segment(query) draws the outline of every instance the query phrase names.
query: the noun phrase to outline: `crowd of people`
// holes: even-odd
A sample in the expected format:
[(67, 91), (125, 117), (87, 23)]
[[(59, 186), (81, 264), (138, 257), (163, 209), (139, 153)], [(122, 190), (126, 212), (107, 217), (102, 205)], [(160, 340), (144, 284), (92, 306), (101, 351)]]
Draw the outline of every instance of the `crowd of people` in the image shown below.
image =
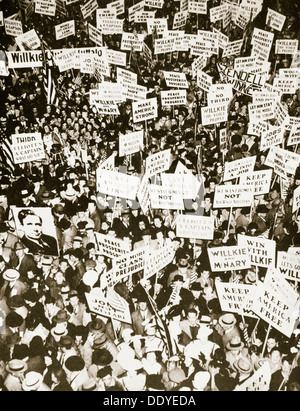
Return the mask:
[[(294, 190), (300, 185), (300, 168), (282, 184), (273, 170), (269, 193), (256, 196), (252, 207), (234, 208), (214, 208), (214, 194), (217, 186), (223, 183), (225, 163), (256, 155), (255, 171), (273, 169), (264, 164), (269, 150), (260, 151), (260, 136), (248, 134), (250, 96), (236, 92), (228, 107), (228, 122), (202, 126), (201, 108), (207, 106), (207, 93), (198, 86), (191, 67), (195, 57), (188, 52), (177, 52), (152, 56), (151, 62), (142, 52), (127, 51), (127, 70), (138, 74), (138, 84), (148, 88), (147, 98), (158, 98), (158, 117), (142, 123), (133, 123), (131, 99), (118, 104), (120, 115), (100, 115), (89, 100), (89, 91), (98, 87), (99, 77), (72, 69), (61, 72), (54, 66), (52, 72), (56, 85), (57, 102), (50, 105), (45, 92), (45, 74), (43, 68), (9, 69), (9, 76), (1, 76), (0, 129), (1, 146), (12, 134), (42, 133), (46, 158), (28, 163), (9, 164), (5, 149), (1, 153), (0, 186), (0, 334), (0, 391), (233, 391), (253, 376), (265, 363), (269, 364), (271, 376), (267, 391), (300, 391), (299, 336), (298, 316), (290, 339), (262, 319), (222, 311), (216, 287), (217, 282), (254, 285), (265, 278), (267, 267), (253, 267), (249, 269), (219, 272), (212, 271), (208, 252), (210, 248), (236, 245), (239, 234), (276, 241), (276, 251), (288, 252), (289, 247), (300, 247), (300, 223), (298, 212), (292, 212)], [(145, 214), (140, 207), (132, 207), (132, 201), (103, 194), (96, 181), (96, 173), (100, 165), (113, 156), (115, 169), (133, 176), (144, 176), (147, 157), (167, 149), (171, 149), (170, 173), (174, 173), (179, 162), (203, 184), (196, 196), (185, 210), (150, 209)], [(244, 39), (241, 55), (222, 59), (222, 52), (209, 57), (203, 71), (212, 77), (214, 83), (220, 82), (218, 61), (233, 69), (234, 57), (245, 57), (251, 54), (251, 37), (255, 27), (274, 33), (276, 39), (300, 39), (300, 10), (298, 2), (275, 0), (263, 1), (262, 9), (243, 30), (231, 21), (225, 31), (220, 21), (210, 22), (209, 9), (224, 3), (217, 0), (208, 0), (208, 14), (188, 14), (184, 33), (197, 35), (197, 30), (211, 31), (215, 28), (228, 36), (230, 41)], [(131, 321), (126, 323), (90, 310), (86, 293), (110, 296), (106, 274), (113, 269), (113, 259), (100, 251), (97, 241), (97, 233), (126, 242), (130, 251), (145, 247), (152, 253), (167, 245), (174, 249), (174, 261), (146, 280), (142, 270), (125, 277), (112, 288), (129, 306)], [(76, 1), (66, 6), (67, 16), (59, 14), (53, 17), (33, 13), (23, 25), (24, 32), (35, 29), (47, 49), (95, 47), (88, 35), (87, 23), (95, 25), (95, 12), (84, 21), (80, 7), (84, 2)], [(214, 235), (212, 240), (181, 238), (176, 234), (176, 219), (179, 214), (210, 216), (214, 218)], [(189, 83), (186, 106), (165, 107), (161, 105), (160, 91), (167, 89), (163, 71), (184, 72)], [(119, 136), (142, 129), (145, 134), (145, 148), (129, 156), (119, 156)], [(135, 3), (125, 0), (124, 28), (124, 32), (143, 34), (145, 42), (152, 51), (154, 33), (147, 33), (147, 24), (129, 23), (127, 10)], [(268, 81), (271, 85), (280, 68), (290, 68), (293, 56), (275, 54), (275, 40), (269, 58), (271, 64)], [(162, 8), (145, 8), (156, 12), (156, 18), (167, 18), (170, 31), (181, 3), (165, 0)], [(294, 95), (281, 95), (281, 102), (291, 117), (300, 117), (299, 87)], [(57, 41), (53, 26), (72, 18), (76, 24), (76, 34)], [(266, 22), (268, 7), (287, 17), (281, 32), (271, 29)], [(3, 0), (0, 4), (5, 18), (20, 11), (19, 1)], [(0, 29), (2, 51), (16, 50), (13, 37), (6, 34), (3, 25)], [(121, 35), (103, 35), (103, 44), (113, 50), (120, 50)], [(226, 148), (220, 146), (219, 131), (227, 128)], [(116, 66), (110, 66), (111, 76), (106, 81), (116, 81)], [(46, 219), (41, 216), (40, 209), (52, 210)], [(100, 0), (98, 8), (106, 8), (108, 1)], [(292, 284), (299, 294), (299, 281)], [(285, 131), (284, 140), (288, 139), (290, 133)], [(295, 146), (285, 147), (294, 152)]]

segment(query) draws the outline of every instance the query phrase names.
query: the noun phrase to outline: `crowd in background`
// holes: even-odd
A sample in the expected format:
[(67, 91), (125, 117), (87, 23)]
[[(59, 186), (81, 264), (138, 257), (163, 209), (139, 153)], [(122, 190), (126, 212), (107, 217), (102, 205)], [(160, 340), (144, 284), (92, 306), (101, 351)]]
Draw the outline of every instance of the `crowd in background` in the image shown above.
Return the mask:
[[(299, 329), (297, 325), (290, 339), (273, 329), (267, 335), (268, 325), (265, 321), (222, 311), (215, 286), (216, 281), (245, 284), (254, 284), (265, 277), (267, 268), (221, 272), (212, 272), (207, 250), (212, 247), (236, 246), (238, 233), (275, 240), (277, 252), (300, 246), (300, 217), (292, 211), (293, 192), (300, 183), (300, 168), (291, 176), (284, 190), (274, 172), (269, 193), (255, 197), (254, 207), (234, 209), (214, 209), (214, 190), (223, 180), (225, 163), (250, 156), (257, 156), (254, 170), (270, 169), (264, 163), (268, 153), (259, 150), (260, 137), (247, 134), (249, 96), (236, 93), (229, 107), (228, 122), (204, 127), (201, 122), (201, 108), (207, 105), (206, 93), (198, 87), (190, 66), (195, 58), (186, 51), (155, 56), (150, 63), (136, 51), (125, 69), (138, 73), (138, 83), (148, 88), (148, 98), (157, 97), (159, 104), (158, 117), (147, 122), (146, 143), (143, 150), (130, 156), (119, 157), (119, 136), (145, 126), (133, 122), (131, 100), (119, 104), (120, 116), (99, 115), (89, 103), (89, 90), (97, 87), (97, 78), (72, 69), (61, 73), (54, 66), (53, 73), (59, 81), (59, 105), (47, 104), (42, 68), (10, 70), (10, 76), (0, 78), (0, 141), (15, 133), (42, 132), (46, 155), (44, 160), (15, 165), (13, 170), (8, 168), (3, 151), (0, 173), (0, 306), (5, 325), (0, 335), (0, 390), (5, 391), (190, 391), (212, 390), (231, 391), (245, 381), (265, 362), (269, 363), (272, 375), (269, 390), (300, 391), (298, 352)], [(96, 187), (96, 169), (114, 153), (116, 169), (126, 168), (127, 175), (144, 174), (147, 156), (171, 148), (171, 164), (169, 172), (173, 174), (179, 161), (197, 176), (204, 176), (204, 188), (189, 208), (188, 214), (214, 216), (214, 239), (209, 241), (200, 238), (194, 241), (176, 236), (176, 210), (151, 210), (145, 215), (141, 209), (131, 209), (131, 202), (98, 193)], [(99, 252), (95, 232), (129, 242), (131, 251), (144, 246), (157, 250), (167, 244), (176, 250), (173, 262), (146, 281), (141, 271), (115, 285), (114, 290), (129, 303), (132, 323), (128, 324), (97, 315), (89, 310), (85, 294), (98, 287), (105, 287), (105, 273), (112, 269), (112, 260)], [(264, 1), (262, 10), (248, 27), (248, 35), (231, 22), (226, 31), (230, 41), (245, 38), (241, 56), (249, 56), (251, 48), (251, 34), (255, 27), (275, 32), (275, 39), (300, 39), (300, 7), (295, 1)], [(66, 20), (64, 16), (49, 17), (33, 14), (25, 27), (36, 30), (49, 49), (96, 46), (87, 35), (87, 22), (94, 23), (94, 14), (84, 22), (79, 6), (81, 1), (67, 7), (68, 19), (76, 19), (76, 35), (57, 41), (52, 26)], [(51, 208), (58, 246), (55, 253), (48, 238), (32, 243), (18, 237), (11, 210), (15, 208)], [(160, 106), (160, 91), (166, 89), (163, 71), (185, 72), (188, 82), (187, 105), (170, 108)], [(186, 33), (197, 34), (197, 30), (223, 29), (220, 23), (211, 23), (208, 15), (189, 15), (185, 29)], [(220, 81), (217, 63), (221, 62), (232, 68), (235, 59), (212, 55), (203, 70), (216, 82)], [(272, 83), (279, 68), (290, 67), (292, 55), (275, 55), (274, 44), (270, 56), (271, 67), (268, 82)], [(288, 17), (280, 33), (270, 29), (265, 23), (268, 6)], [(294, 95), (283, 95), (281, 102), (292, 117), (300, 117), (299, 88)], [(180, 3), (166, 0), (162, 9), (157, 9), (156, 18), (167, 17), (170, 30)], [(124, 31), (144, 34), (146, 43), (152, 47), (152, 33), (147, 33), (146, 24), (129, 23), (125, 13)], [(167, 342), (156, 322), (149, 294), (153, 299), (169, 333)], [(6, 18), (19, 10), (18, 1), (3, 0), (0, 4)], [(1, 50), (13, 50), (14, 40), (0, 27)], [(104, 44), (111, 49), (120, 50), (121, 35), (104, 36)], [(228, 137), (226, 150), (220, 149), (219, 131), (227, 127)], [(37, 224), (34, 213), (21, 216), (23, 222), (31, 218)], [(111, 67), (111, 82), (116, 78), (116, 67)], [(221, 3), (209, 0), (208, 9)], [(82, 150), (87, 150), (87, 162), (83, 161)], [(100, 1), (99, 8), (106, 7), (106, 0)], [(133, 4), (126, 0), (126, 10)]]

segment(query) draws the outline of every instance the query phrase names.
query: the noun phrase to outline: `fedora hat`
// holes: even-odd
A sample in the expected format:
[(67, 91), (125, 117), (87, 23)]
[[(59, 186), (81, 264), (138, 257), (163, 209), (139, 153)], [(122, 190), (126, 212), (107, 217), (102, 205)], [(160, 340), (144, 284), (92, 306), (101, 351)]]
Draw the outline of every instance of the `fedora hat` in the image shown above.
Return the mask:
[(16, 359), (11, 359), (6, 366), (6, 371), (10, 373), (24, 373), (27, 369), (28, 368), (26, 362), (22, 360)]
[(235, 350), (239, 350), (243, 348), (244, 347), (244, 343), (242, 342), (240, 337), (238, 336), (234, 336), (226, 345), (226, 349), (230, 351)]
[(54, 337), (60, 338), (67, 335), (68, 334), (68, 330), (66, 328), (63, 324), (64, 323), (57, 323), (55, 327), (50, 330), (51, 335)]
[(248, 374), (252, 372), (254, 367), (254, 366), (250, 360), (245, 357), (241, 357), (233, 364), (234, 368), (241, 374)]
[(22, 295), (24, 299), (25, 300), (31, 302), (37, 302), (39, 299), (39, 294), (33, 289), (29, 289)]
[(59, 343), (60, 346), (65, 348), (69, 349), (73, 346), (73, 342), (72, 338), (68, 335), (63, 335), (60, 340)]
[(92, 357), (93, 363), (99, 366), (106, 366), (110, 365), (113, 361), (113, 357), (111, 353), (105, 348), (100, 348), (102, 349), (96, 349), (93, 354)]
[(83, 391), (96, 391), (97, 389), (97, 385), (96, 381), (92, 378), (90, 378), (84, 382), (81, 389)]
[(3, 274), (3, 279), (9, 281), (13, 281), (17, 280), (20, 276), (20, 274), (17, 270), (11, 269), (7, 269)]
[(67, 284), (63, 286), (62, 285), (60, 293), (62, 296), (66, 296), (67, 295), (68, 297), (70, 290), (70, 286)]
[(245, 283), (248, 284), (255, 284), (256, 282), (257, 276), (256, 278), (256, 273), (252, 271), (250, 271), (246, 274), (245, 279)]
[(90, 332), (95, 333), (103, 333), (105, 330), (105, 325), (103, 321), (101, 319), (96, 317), (96, 318), (91, 321), (88, 326)]
[(16, 333), (6, 336), (5, 341), (5, 346), (9, 348), (13, 347), (21, 341), (21, 337)]
[(32, 191), (26, 188), (20, 191), (20, 196), (23, 198), (29, 197), (32, 193)]
[(46, 256), (46, 255), (42, 257), (41, 264), (44, 266), (51, 266), (53, 262), (53, 260), (51, 256)]
[(25, 376), (25, 378), (23, 382), (22, 383), (22, 387), (24, 391), (36, 391), (40, 386), (43, 380), (43, 378), (42, 374), (39, 373), (34, 371), (29, 371)]
[(24, 300), (22, 296), (20, 295), (14, 295), (7, 300), (7, 304), (11, 309), (15, 309), (20, 308), (24, 306)]
[(104, 333), (103, 333), (99, 335), (94, 339), (93, 346), (93, 348), (96, 349), (100, 348), (107, 342), (108, 338), (106, 334)]
[(64, 194), (64, 195), (67, 199), (69, 198), (73, 199), (73, 197), (77, 195), (77, 191), (73, 188), (72, 184), (68, 184), (67, 188)]
[(219, 319), (219, 323), (224, 329), (228, 329), (235, 325), (237, 321), (234, 315), (230, 313), (229, 313), (222, 315)]
[(15, 328), (20, 327), (23, 323), (24, 320), (23, 317), (14, 311), (12, 311), (8, 313), (6, 317), (6, 324), (8, 327)]
[(42, 193), (41, 198), (43, 200), (50, 200), (54, 198), (54, 194), (50, 191), (46, 190)]
[(52, 321), (57, 324), (59, 323), (63, 323), (69, 321), (70, 317), (70, 316), (66, 310), (59, 310), (55, 316), (54, 316)]
[(85, 365), (84, 360), (80, 357), (75, 355), (73, 356), (68, 357), (65, 363), (65, 366), (69, 371), (74, 372), (78, 372), (84, 369)]

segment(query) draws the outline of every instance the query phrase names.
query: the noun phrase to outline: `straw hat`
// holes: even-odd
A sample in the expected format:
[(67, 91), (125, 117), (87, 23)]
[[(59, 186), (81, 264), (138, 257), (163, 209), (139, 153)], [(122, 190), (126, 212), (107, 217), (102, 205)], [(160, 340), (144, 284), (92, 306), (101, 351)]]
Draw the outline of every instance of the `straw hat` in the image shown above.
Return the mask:
[(245, 357), (241, 357), (233, 364), (234, 368), (241, 374), (248, 374), (252, 372), (254, 367), (254, 366), (251, 361), (247, 358)]
[(238, 336), (234, 336), (226, 346), (226, 349), (230, 351), (236, 350), (240, 350), (244, 347), (244, 343), (242, 342), (240, 337)]
[(27, 369), (27, 365), (25, 361), (17, 359), (12, 359), (14, 360), (9, 361), (7, 365), (6, 366), (6, 371), (10, 373), (24, 373)]
[(32, 372), (28, 372), (25, 376), (25, 378), (22, 384), (22, 387), (24, 391), (36, 391), (40, 386), (43, 380), (43, 378), (42, 374), (39, 373), (34, 371), (30, 371)]
[(63, 323), (57, 323), (55, 327), (50, 330), (51, 335), (54, 337), (62, 337), (67, 335), (68, 334), (68, 330), (67, 329)]
[(20, 274), (17, 270), (11, 269), (7, 269), (3, 274), (3, 279), (9, 281), (13, 281), (17, 280), (20, 276)]
[(222, 315), (219, 319), (219, 323), (224, 329), (228, 329), (232, 327), (236, 324), (237, 321), (234, 315), (230, 313), (229, 313)]

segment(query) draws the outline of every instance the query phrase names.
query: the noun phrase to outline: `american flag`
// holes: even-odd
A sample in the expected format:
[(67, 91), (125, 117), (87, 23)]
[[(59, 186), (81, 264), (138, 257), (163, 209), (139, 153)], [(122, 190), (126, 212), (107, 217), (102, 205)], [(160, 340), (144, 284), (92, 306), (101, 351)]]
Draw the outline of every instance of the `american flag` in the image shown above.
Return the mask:
[(149, 306), (151, 310), (154, 314), (156, 325), (162, 339), (166, 346), (167, 351), (169, 356), (173, 356), (173, 352), (172, 345), (169, 330), (166, 323), (161, 316), (158, 311), (156, 302), (155, 301), (141, 284), (139, 283), (136, 288), (136, 291), (138, 288), (138, 291), (146, 296)]
[(118, 294), (112, 287), (108, 287), (107, 294), (107, 298), (111, 307), (115, 310), (124, 312), (124, 311), (128, 309), (128, 304), (125, 299)]
[[(52, 74), (52, 70), (50, 66), (49, 67), (49, 63), (47, 55), (45, 51), (45, 44), (43, 40), (41, 40), (41, 45), (43, 56), (43, 69), (42, 67), (43, 76), (44, 88), (47, 99), (47, 104), (52, 104), (56, 106), (59, 104), (59, 100), (54, 76)], [(52, 53), (49, 49), (46, 50), (50, 52), (50, 54), (53, 66), (55, 65)]]
[(59, 102), (59, 99), (57, 94), (55, 82), (52, 76), (52, 72), (48, 65), (47, 69), (43, 68), (44, 80), (44, 87), (47, 98), (47, 104), (52, 104), (56, 106)]
[(9, 137), (5, 136), (2, 136), (0, 142), (1, 147), (0, 154), (3, 165), (10, 171), (13, 172), (15, 169), (15, 167), (13, 155), (11, 147), (12, 143)]

